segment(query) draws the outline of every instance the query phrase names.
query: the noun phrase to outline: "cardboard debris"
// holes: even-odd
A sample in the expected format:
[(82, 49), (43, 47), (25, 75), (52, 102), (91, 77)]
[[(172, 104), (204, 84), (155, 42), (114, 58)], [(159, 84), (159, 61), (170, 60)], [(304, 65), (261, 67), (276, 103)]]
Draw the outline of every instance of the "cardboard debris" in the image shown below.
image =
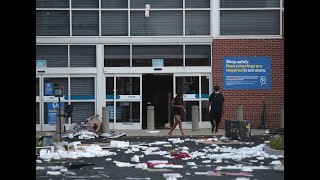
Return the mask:
[(110, 139), (114, 138), (118, 138), (121, 137), (126, 136), (126, 133), (121, 132), (117, 131), (111, 131), (107, 132), (99, 135), (102, 137), (107, 138), (112, 138)]
[(45, 174), (50, 175), (61, 175), (61, 172), (59, 171), (47, 171), (47, 173)]

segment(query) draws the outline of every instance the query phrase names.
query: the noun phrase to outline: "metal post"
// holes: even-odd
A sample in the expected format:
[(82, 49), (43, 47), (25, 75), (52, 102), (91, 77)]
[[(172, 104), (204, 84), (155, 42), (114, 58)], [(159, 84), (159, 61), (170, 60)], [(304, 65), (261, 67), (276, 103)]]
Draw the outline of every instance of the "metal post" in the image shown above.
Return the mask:
[(61, 143), (61, 133), (62, 129), (61, 131), (62, 126), (61, 119), (61, 109), (60, 100), (60, 96), (57, 98), (59, 98), (58, 103), (58, 109), (59, 113), (58, 111), (59, 121), (59, 140)]
[(150, 130), (154, 130), (154, 106), (147, 106), (147, 129)]
[(281, 105), (280, 110), (280, 128), (284, 128), (284, 105)]
[(105, 133), (109, 131), (109, 107), (102, 107), (102, 133)]
[(198, 131), (199, 129), (199, 106), (195, 105), (191, 107), (192, 111), (191, 110), (192, 120), (192, 131)]
[(236, 120), (243, 120), (243, 106), (242, 105), (238, 105), (236, 111)]

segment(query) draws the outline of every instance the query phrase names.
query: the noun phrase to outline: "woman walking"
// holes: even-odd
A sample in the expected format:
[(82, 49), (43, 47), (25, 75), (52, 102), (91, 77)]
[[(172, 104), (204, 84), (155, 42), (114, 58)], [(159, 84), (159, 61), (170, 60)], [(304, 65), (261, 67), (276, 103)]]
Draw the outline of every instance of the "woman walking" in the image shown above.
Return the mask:
[(179, 128), (181, 132), (182, 136), (183, 139), (184, 137), (184, 133), (182, 128), (181, 117), (182, 113), (186, 113), (186, 111), (184, 107), (183, 106), (183, 97), (181, 93), (178, 93), (175, 98), (171, 101), (171, 107), (173, 108), (174, 124), (171, 128), (168, 134), (168, 137), (171, 137), (172, 132), (179, 123)]

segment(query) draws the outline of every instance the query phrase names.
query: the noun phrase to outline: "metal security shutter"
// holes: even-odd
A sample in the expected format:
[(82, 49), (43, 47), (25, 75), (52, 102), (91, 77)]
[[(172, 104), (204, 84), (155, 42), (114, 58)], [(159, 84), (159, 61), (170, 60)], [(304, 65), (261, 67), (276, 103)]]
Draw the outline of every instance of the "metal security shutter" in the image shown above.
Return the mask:
[(68, 47), (65, 45), (37, 45), (36, 48), (36, 59), (41, 60), (47, 60), (47, 67), (68, 67)]
[(131, 11), (131, 35), (134, 36), (176, 36), (180, 35), (180, 37), (183, 33), (183, 16), (182, 11), (150, 11), (150, 16), (145, 18), (144, 11)]
[(94, 78), (92, 77), (71, 77), (71, 100), (77, 100), (81, 99), (82, 100), (95, 99), (95, 89)]
[(210, 35), (210, 11), (186, 11), (186, 19), (185, 17), (186, 23), (186, 32), (185, 30), (186, 35)]
[(70, 67), (96, 67), (96, 46), (94, 45), (71, 45), (70, 48)]
[(36, 8), (69, 8), (69, 0), (36, 0)]
[(36, 96), (39, 96), (39, 90), (40, 92), (39, 87), (39, 78), (36, 78)]
[(59, 10), (61, 11), (37, 10), (36, 13), (36, 36), (69, 36), (70, 34), (70, 26), (69, 15), (69, 11)]
[(188, 8), (210, 8), (210, 0), (195, 0), (197, 1), (193, 0), (185, 0), (185, 7)]
[(183, 0), (160, 0), (162, 1), (156, 0), (131, 0), (130, 3), (130, 7), (133, 8), (145, 8), (145, 4), (150, 4), (150, 8), (182, 8), (183, 6)]
[(101, 0), (101, 7), (104, 8), (128, 8), (128, 0)]
[(71, 119), (71, 123), (77, 123), (84, 122), (86, 119), (87, 118), (95, 114), (95, 103), (93, 102), (72, 102), (71, 104), (73, 107), (73, 111)]
[(220, 0), (220, 8), (267, 8), (276, 7), (280, 7), (280, 0)]
[(40, 110), (39, 103), (36, 103), (36, 124), (40, 124)]
[(98, 36), (99, 34), (99, 12), (97, 11), (89, 11), (73, 10), (72, 13), (72, 35), (75, 36)]
[(104, 67), (129, 67), (130, 65), (130, 46), (126, 45), (105, 45), (104, 48)]
[(104, 36), (128, 36), (128, 11), (102, 11), (101, 14), (101, 32), (102, 30), (101, 35)]
[(280, 35), (280, 10), (264, 10), (256, 11), (252, 10), (250, 11), (220, 11), (220, 31), (221, 35)]
[[(48, 124), (48, 103), (44, 103), (44, 124)], [(60, 119), (65, 119), (65, 123), (68, 123), (68, 119), (67, 118), (63, 118), (63, 117)], [(61, 112), (62, 115), (64, 113), (64, 109), (62, 107)], [(64, 106), (65, 108), (68, 104), (66, 102), (62, 104), (64, 104)], [(58, 122), (59, 118), (58, 116), (56, 120), (57, 120)], [(58, 109), (57, 112), (58, 114)], [(50, 103), (52, 103), (51, 101)]]
[[(63, 95), (67, 96), (68, 94), (68, 78), (44, 78), (44, 84), (49, 82), (53, 82), (55, 85), (56, 83), (63, 88)], [(43, 89), (45, 89), (44, 87)]]
[(210, 66), (211, 52), (211, 46), (209, 45), (186, 45), (185, 48), (185, 56), (186, 66)]
[(90, 1), (86, 0), (74, 0), (70, 1), (72, 2), (72, 8), (99, 8), (99, 0), (88, 0)]

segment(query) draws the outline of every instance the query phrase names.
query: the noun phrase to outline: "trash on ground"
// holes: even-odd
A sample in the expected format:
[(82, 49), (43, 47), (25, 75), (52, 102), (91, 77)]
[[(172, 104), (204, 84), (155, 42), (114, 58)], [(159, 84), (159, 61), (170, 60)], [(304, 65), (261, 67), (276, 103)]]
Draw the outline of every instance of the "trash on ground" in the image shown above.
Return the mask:
[(281, 163), (281, 165), (277, 165), (273, 167), (273, 171), (274, 170), (278, 172), (284, 172), (284, 167)]
[(160, 131), (158, 130), (146, 130), (145, 133), (160, 133)]
[(283, 163), (281, 161), (277, 160), (278, 161), (273, 161), (269, 164), (272, 165), (281, 165)]
[(61, 175), (61, 172), (59, 171), (47, 171), (47, 173), (45, 174), (50, 175)]
[(105, 168), (103, 167), (93, 167), (93, 169), (97, 170), (101, 170)]
[(38, 166), (37, 165), (36, 170), (44, 170), (46, 168), (43, 166)]
[(111, 130), (113, 131), (109, 131), (105, 133), (99, 135), (102, 137), (109, 138), (117, 138), (121, 137), (126, 136), (126, 133), (120, 132), (121, 131), (117, 131)]
[(90, 166), (95, 165), (93, 163), (79, 162), (71, 162), (67, 165), (68, 167), (68, 169), (80, 169), (84, 166)]
[(182, 175), (179, 173), (164, 173), (163, 176), (164, 178), (168, 179), (172, 178), (170, 179), (175, 178), (175, 179), (178, 178), (182, 178)]
[(178, 159), (190, 157), (191, 156), (187, 153), (181, 152), (174, 152), (170, 153), (171, 155), (172, 156), (173, 156)]

